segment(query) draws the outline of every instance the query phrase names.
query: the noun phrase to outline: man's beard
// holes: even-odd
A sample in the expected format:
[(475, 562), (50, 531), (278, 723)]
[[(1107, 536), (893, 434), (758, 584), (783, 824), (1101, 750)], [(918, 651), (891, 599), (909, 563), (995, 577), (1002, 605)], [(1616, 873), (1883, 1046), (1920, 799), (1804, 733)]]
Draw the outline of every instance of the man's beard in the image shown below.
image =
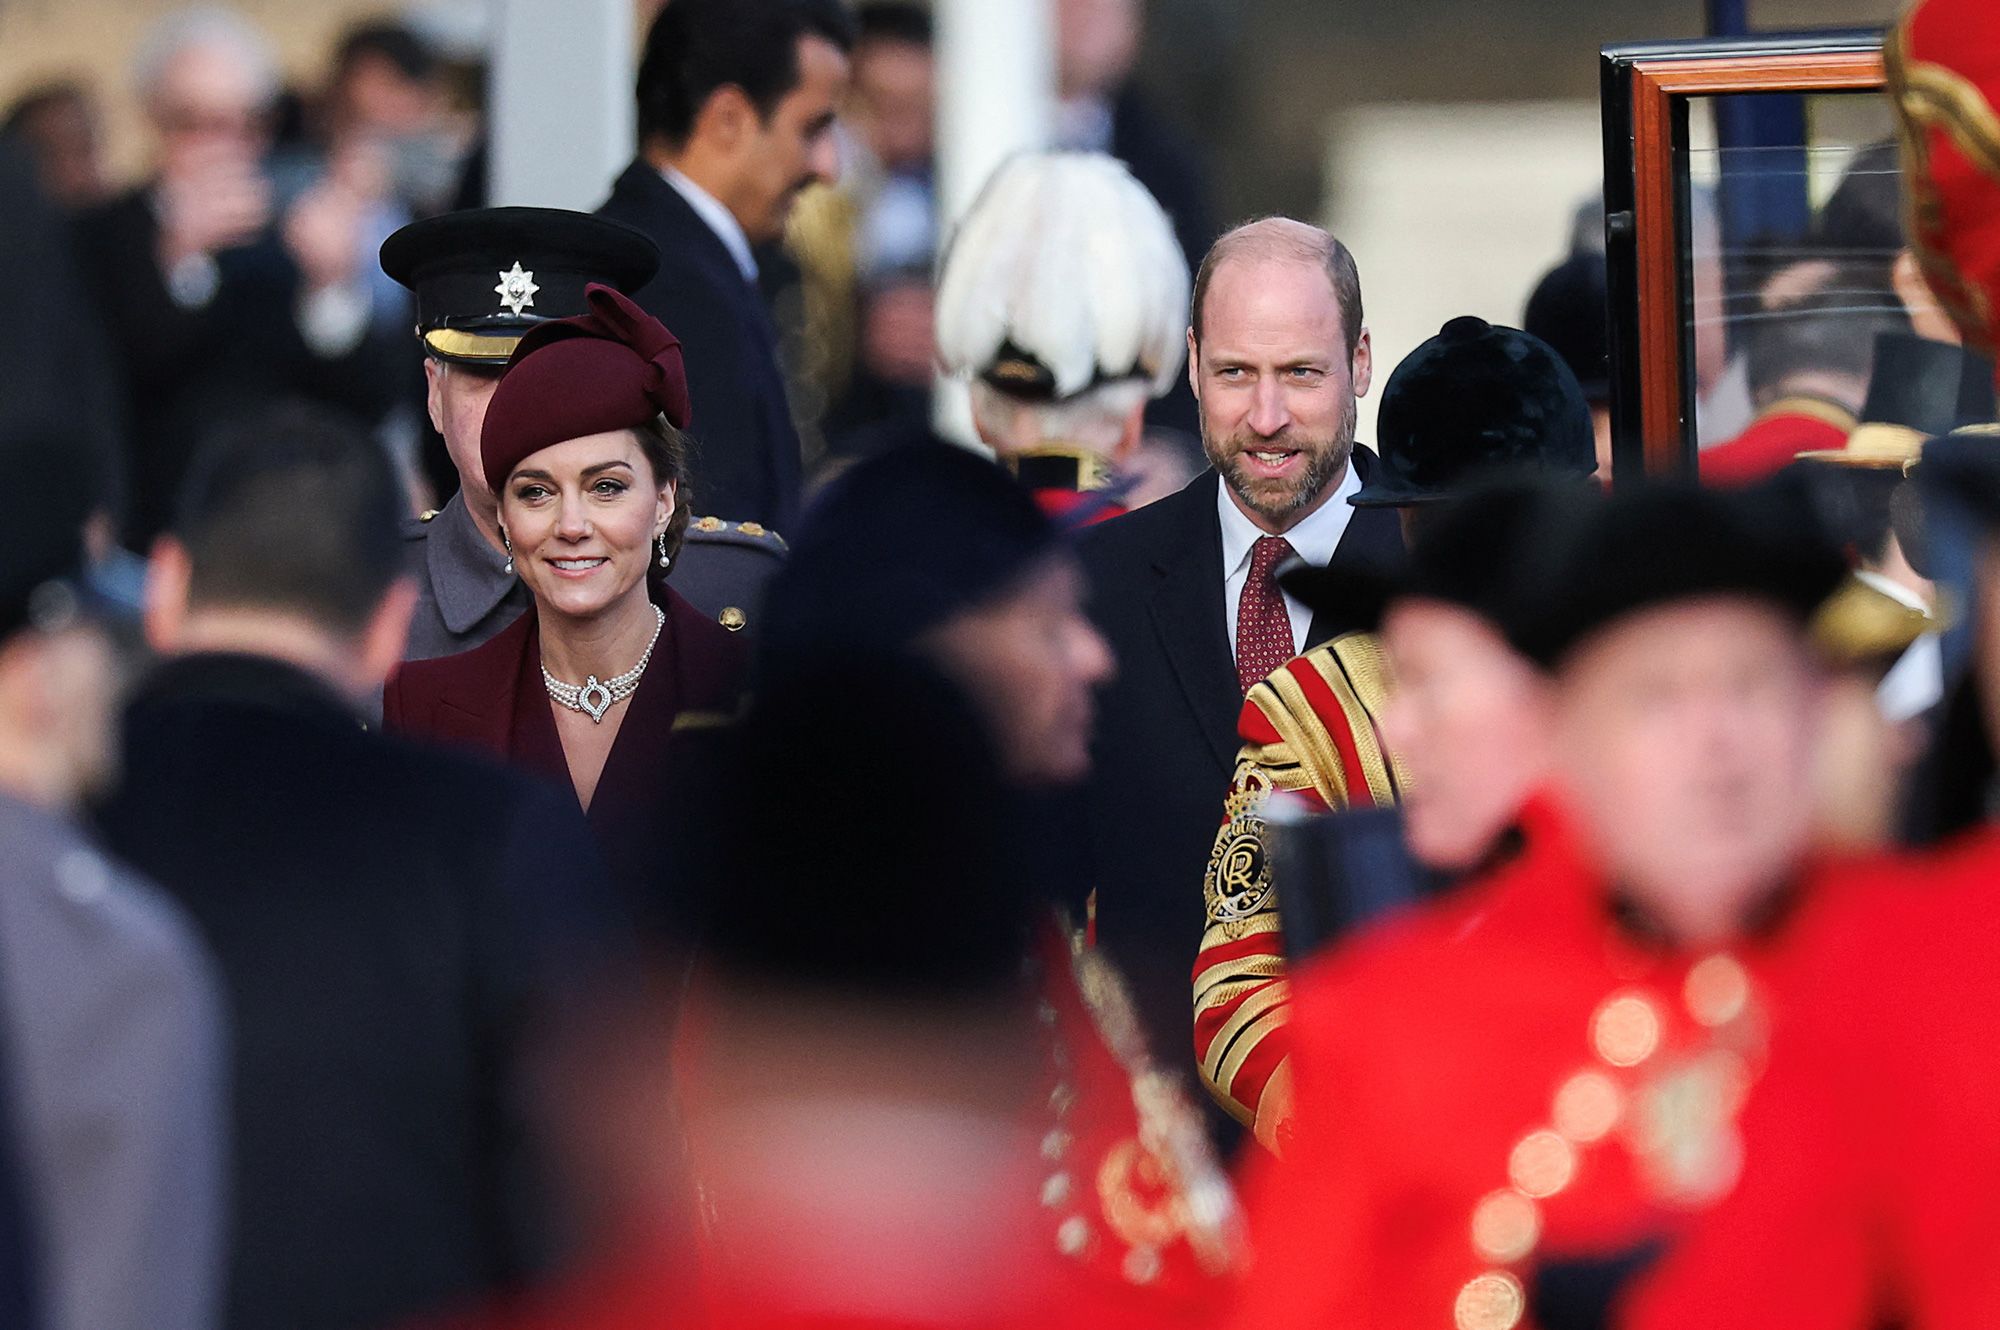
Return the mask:
[[(1288, 526), (1318, 501), (1328, 486), (1343, 474), (1353, 449), (1357, 418), (1356, 400), (1348, 397), (1337, 429), (1331, 437), (1308, 438), (1289, 430), (1269, 439), (1246, 433), (1218, 442), (1211, 438), (1205, 413), (1201, 420), (1204, 452), (1243, 505), (1273, 526)], [(1298, 450), (1304, 462), (1296, 481), (1288, 481), (1252, 476), (1245, 465), (1244, 454), (1270, 444)]]

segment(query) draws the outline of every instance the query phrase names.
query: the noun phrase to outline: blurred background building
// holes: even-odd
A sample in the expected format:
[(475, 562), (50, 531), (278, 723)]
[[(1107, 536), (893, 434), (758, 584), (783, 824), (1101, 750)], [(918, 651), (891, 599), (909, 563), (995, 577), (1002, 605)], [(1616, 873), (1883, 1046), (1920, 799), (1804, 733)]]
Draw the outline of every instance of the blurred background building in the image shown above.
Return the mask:
[[(1533, 283), (1568, 251), (1576, 207), (1599, 189), (1598, 50), (1604, 43), (1700, 35), (1706, 22), (1703, 0), (1426, 0), (1420, 4), (1367, 5), (1336, 0), (1144, 0), (1145, 27), (1132, 79), (1166, 129), (1192, 147), (1209, 187), (1215, 224), (1272, 211), (1323, 221), (1349, 242), (1361, 263), (1378, 364), (1387, 368), (1456, 313), (1518, 324)], [(150, 23), (181, 6), (173, 0), (0, 0), (0, 107), (55, 81), (83, 88), (98, 126), (106, 185), (127, 183), (143, 164), (144, 134), (128, 78), (135, 42)], [(454, 103), (469, 116), (477, 110), (492, 38), (509, 25), (508, 5), (537, 8), (546, 0), (356, 0), (235, 0), (231, 6), (268, 33), (296, 90), (323, 88), (341, 35), (366, 19), (400, 20), (430, 41), (452, 71)], [(1893, 0), (1749, 0), (1750, 21), (1759, 30), (1880, 25), (1894, 13)], [(657, 8), (657, 0), (632, 0), (634, 44)], [(1372, 402), (1363, 402), (1363, 438), (1371, 437)], [(593, 208), (602, 195), (563, 201)]]

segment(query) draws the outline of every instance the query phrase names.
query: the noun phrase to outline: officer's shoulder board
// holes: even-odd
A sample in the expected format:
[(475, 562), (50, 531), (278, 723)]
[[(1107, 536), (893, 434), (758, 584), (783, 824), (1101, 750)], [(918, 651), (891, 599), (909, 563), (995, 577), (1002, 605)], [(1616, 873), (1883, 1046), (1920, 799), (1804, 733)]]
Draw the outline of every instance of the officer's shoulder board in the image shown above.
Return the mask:
[(687, 544), (724, 545), (762, 552), (774, 558), (783, 558), (789, 548), (779, 534), (756, 522), (736, 522), (713, 516), (694, 517), (687, 527), (684, 539)]

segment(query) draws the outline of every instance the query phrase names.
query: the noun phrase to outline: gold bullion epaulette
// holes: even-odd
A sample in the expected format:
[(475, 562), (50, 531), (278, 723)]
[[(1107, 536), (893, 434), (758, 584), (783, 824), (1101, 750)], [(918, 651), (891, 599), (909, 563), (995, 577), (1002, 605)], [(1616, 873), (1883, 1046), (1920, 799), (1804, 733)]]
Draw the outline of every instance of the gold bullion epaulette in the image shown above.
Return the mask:
[(788, 549), (786, 542), (778, 533), (754, 521), (735, 522), (713, 516), (702, 516), (692, 519), (684, 537), (688, 543), (722, 544), (762, 550), (781, 558)]

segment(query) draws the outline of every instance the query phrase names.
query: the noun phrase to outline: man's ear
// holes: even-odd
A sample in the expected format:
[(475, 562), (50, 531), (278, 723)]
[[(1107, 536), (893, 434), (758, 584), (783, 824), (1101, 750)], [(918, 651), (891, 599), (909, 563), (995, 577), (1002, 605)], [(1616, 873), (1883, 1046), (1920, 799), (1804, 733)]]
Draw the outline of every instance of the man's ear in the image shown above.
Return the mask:
[(445, 366), (430, 355), (426, 355), (423, 362), (426, 382), (426, 403), (428, 415), (433, 428), (441, 437), (445, 431), (445, 416), (442, 400), (444, 377), (447, 371)]
[(191, 560), (184, 546), (175, 537), (164, 535), (156, 539), (148, 563), (143, 604), (143, 628), (148, 645), (160, 655), (172, 654), (178, 647), (188, 612), (192, 571)]
[(396, 579), (381, 599), (364, 629), (360, 644), (361, 683), (370, 688), (380, 687), (402, 661), (419, 594), (415, 578), (404, 576)]
[(740, 86), (726, 83), (711, 93), (698, 112), (689, 134), (689, 144), (703, 143), (726, 153), (732, 152), (761, 124), (762, 118), (755, 104)]
[(1186, 334), (1188, 352), (1187, 357), (1187, 373), (1192, 392), (1198, 402), (1201, 396), (1201, 385), (1198, 365), (1199, 361), (1198, 343), (1191, 325)]
[(1372, 345), (1370, 331), (1364, 326), (1358, 339), (1351, 361), (1351, 382), (1353, 386), (1353, 395), (1358, 398), (1366, 395), (1372, 383)]

